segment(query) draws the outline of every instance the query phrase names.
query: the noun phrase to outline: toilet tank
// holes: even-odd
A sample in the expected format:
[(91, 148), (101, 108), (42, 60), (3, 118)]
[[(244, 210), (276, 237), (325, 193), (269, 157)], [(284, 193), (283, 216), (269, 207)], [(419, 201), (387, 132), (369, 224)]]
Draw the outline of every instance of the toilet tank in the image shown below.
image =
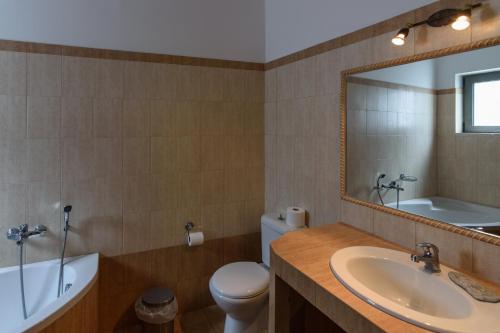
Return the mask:
[(270, 267), (270, 243), (281, 236), (285, 233), (290, 231), (297, 230), (297, 227), (292, 227), (286, 224), (284, 220), (278, 220), (278, 214), (264, 214), (261, 218), (261, 236), (262, 256), (262, 260), (264, 264), (268, 267)]

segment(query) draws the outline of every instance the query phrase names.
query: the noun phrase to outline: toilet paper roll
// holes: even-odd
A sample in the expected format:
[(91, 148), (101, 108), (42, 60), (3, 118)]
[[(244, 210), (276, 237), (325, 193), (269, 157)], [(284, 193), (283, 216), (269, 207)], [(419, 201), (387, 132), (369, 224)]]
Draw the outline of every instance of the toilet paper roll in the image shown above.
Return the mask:
[(288, 207), (287, 209), (286, 220), (286, 224), (293, 227), (304, 227), (305, 225), (305, 211), (303, 208), (297, 207)]
[(203, 232), (199, 231), (197, 232), (190, 232), (188, 236), (187, 237), (187, 242), (190, 247), (194, 246), (198, 246), (203, 244), (204, 242), (204, 236)]

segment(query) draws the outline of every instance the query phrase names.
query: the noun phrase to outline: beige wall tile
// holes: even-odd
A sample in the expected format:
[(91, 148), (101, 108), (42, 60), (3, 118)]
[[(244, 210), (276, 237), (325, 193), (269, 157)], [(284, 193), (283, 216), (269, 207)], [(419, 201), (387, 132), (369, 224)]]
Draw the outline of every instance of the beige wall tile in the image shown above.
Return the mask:
[(103, 217), (112, 217), (116, 218), (122, 216), (122, 205), (123, 197), (122, 199), (123, 179), (118, 175), (114, 176), (102, 177), (96, 177), (96, 199), (94, 216)]
[(115, 256), (123, 253), (123, 237), (119, 237), (123, 234), (123, 222), (121, 216), (105, 216), (94, 218), (92, 232), (91, 230), (92, 238), (92, 242), (91, 246), (93, 251), (98, 251), (105, 256)]
[(177, 169), (177, 138), (153, 137), (151, 140), (151, 170), (152, 174), (167, 174), (174, 173)]
[(102, 98), (122, 98), (124, 94), (124, 62), (120, 61), (103, 59), (99, 59), (97, 62), (96, 79), (96, 92), (95, 96)]
[(129, 138), (123, 140), (123, 171), (125, 177), (131, 177), (139, 175), (144, 175), (150, 173), (150, 142), (149, 138)]
[(297, 74), (296, 63), (291, 63), (277, 68), (277, 100), (280, 101), (293, 98), (294, 96), (294, 83), (296, 80)]
[(482, 7), (472, 10), (471, 25), (472, 41), (476, 41), (492, 37), (497, 37), (500, 32), (500, 2), (497, 0), (489, 0), (491, 1), (483, 2)]
[(455, 267), (463, 269), (467, 271), (472, 271), (472, 239), (464, 236), (449, 232), (422, 224), (418, 223), (416, 225), (416, 243), (425, 242), (429, 242), (434, 244), (439, 247), (439, 251), (440, 259), (445, 263)]
[(315, 83), (316, 81), (315, 76), (316, 72), (315, 69), (316, 57), (311, 57), (298, 61), (295, 66), (296, 68), (296, 78), (293, 83), (294, 83), (294, 98), (301, 98), (313, 96), (315, 93)]
[(93, 134), (93, 104), (92, 99), (88, 98), (70, 97), (62, 97), (62, 138), (90, 138)]
[(225, 69), (217, 68), (201, 68), (200, 78), (201, 100), (208, 101), (222, 101), (224, 96)]
[(206, 240), (215, 239), (224, 237), (224, 226), (223, 222), (224, 214), (224, 204), (212, 204), (210, 205), (202, 205), (201, 212), (201, 227), (203, 231)]
[(195, 101), (200, 100), (201, 96), (201, 71), (200, 67), (190, 66), (180, 66), (177, 75), (176, 96), (178, 100), (185, 101)]
[(96, 86), (97, 60), (89, 58), (71, 57), (63, 56), (62, 61), (62, 90), (63, 96), (91, 97), (95, 96)]
[(57, 97), (28, 97), (27, 102), (27, 125), (28, 137), (33, 138), (59, 138), (61, 131), (61, 100)]
[(165, 100), (151, 100), (151, 137), (170, 137), (175, 136), (176, 126), (176, 104), (173, 102)]
[(26, 98), (22, 96), (16, 96), (0, 95), (0, 138), (25, 138), (27, 134), (27, 105)]
[(27, 72), (28, 90), (28, 95), (33, 96), (61, 96), (62, 74), (62, 57), (57, 55), (33, 54), (28, 54), (28, 68)]
[(123, 171), (122, 146), (123, 143), (121, 138), (97, 138), (94, 140), (95, 148), (95, 176), (107, 178), (114, 177), (121, 177)]
[(225, 150), (223, 149), (226, 137), (220, 136), (201, 136), (201, 167), (202, 171), (217, 170), (222, 170), (225, 165), (224, 160), (225, 162)]
[(207, 172), (203, 172), (201, 178), (201, 201), (202, 205), (209, 205), (220, 204), (224, 203), (224, 171), (209, 171)]
[(185, 172), (199, 172), (201, 169), (201, 143), (200, 136), (184, 136), (177, 139), (177, 170)]
[(160, 210), (170, 211), (174, 210), (178, 206), (179, 190), (179, 180), (175, 174), (161, 174), (157, 175), (151, 175), (151, 210), (156, 211), (162, 211)]
[(224, 226), (224, 237), (236, 236), (242, 234), (242, 230), (244, 229), (244, 222), (245, 206), (244, 202), (237, 202), (233, 203), (228, 203), (224, 204), (224, 212), (223, 216)]
[(265, 79), (264, 77), (265, 85), (265, 101), (268, 102), (275, 102), (277, 99), (277, 69), (273, 69), (265, 71)]
[(224, 100), (229, 101), (242, 101), (246, 100), (247, 92), (249, 88), (249, 83), (247, 71), (234, 69), (229, 70), (225, 71), (224, 90)]
[(123, 103), (121, 99), (107, 98), (99, 98), (93, 100), (93, 133), (94, 137), (110, 138), (113, 137), (118, 138), (122, 136), (122, 111)]
[(34, 139), (28, 141), (28, 162), (27, 166), (28, 170), (28, 174), (27, 178), (29, 182), (60, 182), (61, 178), (61, 152), (60, 141), (57, 139)]
[(244, 135), (244, 103), (228, 102), (224, 104), (224, 119), (225, 127), (223, 131), (225, 135), (231, 136)]
[(123, 210), (124, 214), (128, 212), (150, 212), (151, 200), (150, 201), (151, 190), (150, 177), (147, 175), (140, 175), (138, 176), (125, 178), (123, 184)]
[(372, 209), (345, 201), (342, 201), (341, 207), (341, 211), (342, 221), (357, 228), (368, 232), (373, 233), (374, 228), (373, 223), (373, 217), (374, 213)]
[(176, 216), (175, 210), (162, 210), (151, 212), (151, 220), (150, 224), (151, 232), (151, 248), (160, 248), (172, 246), (174, 245), (175, 228)]
[[(27, 211), (27, 186), (23, 184), (0, 184), (0, 208), (1, 206), (0, 215), (0, 225), (7, 228), (14, 227), (27, 222), (26, 209)], [(15, 246), (14, 242), (11, 244)]]
[(28, 175), (28, 152), (29, 142), (25, 139), (0, 139), (0, 183), (21, 184), (26, 182)]
[(472, 249), (473, 258), (472, 267), (473, 273), (477, 274), (482, 277), (491, 281), (498, 284), (500, 283), (500, 268), (498, 262), (500, 255), (500, 247), (485, 243), (478, 240), (473, 240)]
[(26, 79), (27, 81), (26, 74), (27, 70), (26, 65), (27, 62), (25, 53), (5, 51), (0, 51), (0, 94), (5, 95), (26, 95)]
[(148, 137), (150, 134), (150, 104), (148, 100), (141, 99), (141, 100), (133, 99), (135, 100), (125, 100), (123, 104), (123, 136), (128, 138), (137, 137)]
[(163, 64), (153, 63), (149, 65), (150, 69), (152, 72), (152, 86), (148, 90), (147, 94), (149, 98), (155, 99), (174, 100), (176, 97), (177, 82), (179, 73), (179, 67), (181, 66), (170, 64)]
[(151, 249), (151, 224), (149, 212), (125, 212), (123, 218), (123, 253), (131, 253), (143, 251)]
[(201, 105), (199, 102), (181, 102), (177, 104), (175, 120), (176, 120), (176, 136), (192, 136), (200, 134), (201, 107)]
[(390, 241), (408, 249), (415, 249), (415, 222), (405, 219), (384, 213), (375, 211), (373, 223), (374, 225), (374, 234), (386, 240)]
[(124, 97), (127, 99), (144, 99), (148, 97), (148, 92), (152, 85), (153, 80), (152, 73), (152, 67), (147, 63), (142, 62), (126, 61), (124, 64), (124, 81), (123, 85), (124, 93)]
[(93, 139), (82, 140), (70, 138), (63, 140), (62, 153), (62, 161), (63, 179), (72, 183), (92, 179), (95, 175), (95, 148)]
[(229, 169), (224, 172), (224, 185), (225, 201), (226, 203), (244, 201), (246, 192), (245, 185), (246, 185), (245, 181), (246, 169)]
[(226, 123), (225, 122), (224, 105), (220, 102), (204, 102), (201, 106), (200, 131), (201, 135), (223, 135)]
[(316, 96), (334, 93), (338, 88), (338, 82), (340, 78), (339, 65), (339, 50), (333, 50), (317, 55), (315, 58), (315, 76), (314, 74), (315, 82), (315, 94)]
[(201, 204), (201, 173), (194, 173), (184, 172), (177, 175), (179, 182), (179, 196), (178, 207), (185, 207), (192, 208), (194, 207), (199, 208)]

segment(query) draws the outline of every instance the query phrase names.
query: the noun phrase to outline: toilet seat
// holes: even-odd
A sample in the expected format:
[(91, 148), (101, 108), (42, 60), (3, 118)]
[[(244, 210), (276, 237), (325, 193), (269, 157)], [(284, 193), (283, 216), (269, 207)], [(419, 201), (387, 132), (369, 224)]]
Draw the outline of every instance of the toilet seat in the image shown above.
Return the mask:
[(245, 299), (255, 297), (267, 291), (269, 286), (269, 272), (262, 266), (254, 262), (235, 262), (223, 266), (216, 271), (210, 280), (210, 285), (218, 294), (227, 298), (238, 299)]

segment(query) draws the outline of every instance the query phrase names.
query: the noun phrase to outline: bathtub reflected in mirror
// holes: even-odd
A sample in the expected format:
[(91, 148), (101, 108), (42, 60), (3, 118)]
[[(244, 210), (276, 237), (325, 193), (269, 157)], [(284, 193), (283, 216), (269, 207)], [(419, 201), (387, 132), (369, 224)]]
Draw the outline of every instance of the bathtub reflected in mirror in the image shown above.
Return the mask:
[(500, 236), (500, 45), (486, 48), (349, 75), (346, 79), (346, 129), (345, 194), (350, 197), (482, 232)]

